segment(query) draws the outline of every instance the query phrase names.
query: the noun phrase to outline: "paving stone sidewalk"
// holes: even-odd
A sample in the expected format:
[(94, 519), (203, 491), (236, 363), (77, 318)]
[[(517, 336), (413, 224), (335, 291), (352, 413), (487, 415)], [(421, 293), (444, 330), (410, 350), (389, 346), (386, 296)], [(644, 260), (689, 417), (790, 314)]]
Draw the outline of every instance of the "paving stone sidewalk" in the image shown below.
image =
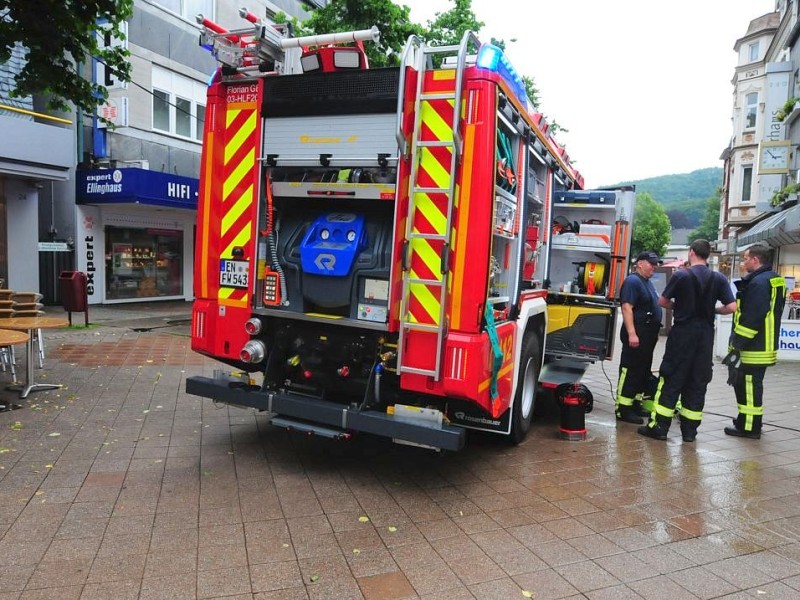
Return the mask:
[(766, 430), (760, 441), (729, 438), (721, 432), (735, 412), (733, 396), (720, 366), (709, 389), (706, 416), (695, 443), (682, 443), (677, 424), (666, 443), (640, 437), (630, 424), (615, 424), (611, 396), (617, 363), (592, 366), (586, 379), (595, 396), (595, 410), (587, 416), (588, 440), (577, 442), (559, 440), (557, 413), (538, 421), (524, 444), (513, 448), (494, 437), (473, 435), (465, 451), (441, 455), (365, 436), (345, 444), (290, 434), (269, 425), (265, 414), (219, 406), (184, 393), (184, 379), (192, 374), (210, 374), (218, 364), (189, 350), (187, 303), (158, 303), (89, 309), (93, 327), (45, 331), (47, 359), (36, 380), (65, 384), (61, 390), (35, 392), (23, 401), (2, 390), (24, 408), (0, 414), (0, 599), (155, 599), (228, 598), (257, 600), (307, 598), (425, 599), (604, 598), (800, 598), (800, 415), (798, 409), (799, 365), (788, 363), (770, 369), (766, 380)]

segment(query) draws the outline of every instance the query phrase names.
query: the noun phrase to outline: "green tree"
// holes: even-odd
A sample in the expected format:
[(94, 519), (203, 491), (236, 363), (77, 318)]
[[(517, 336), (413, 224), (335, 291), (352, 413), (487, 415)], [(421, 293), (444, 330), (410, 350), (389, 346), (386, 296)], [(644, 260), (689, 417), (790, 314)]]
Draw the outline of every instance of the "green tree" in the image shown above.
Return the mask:
[(364, 46), (371, 67), (393, 66), (399, 63), (399, 57), (407, 39), (412, 34), (420, 35), (424, 32), (421, 26), (410, 21), (410, 7), (395, 4), (390, 0), (332, 0), (328, 5), (313, 12), (312, 16), (296, 28), (298, 35), (318, 34), (367, 29), (377, 26), (382, 34), (378, 43), (367, 42)]
[(485, 24), (478, 20), (472, 9), (472, 0), (454, 0), (455, 6), (446, 12), (436, 13), (434, 20), (428, 22), (426, 37), (426, 42), (432, 45), (454, 45), (458, 44), (466, 31), (479, 32)]
[(705, 213), (697, 229), (693, 230), (689, 236), (689, 240), (704, 239), (711, 241), (718, 239), (719, 235), (719, 225), (721, 198), (721, 190), (718, 188), (716, 197), (712, 197), (707, 200)]
[(662, 256), (670, 239), (670, 222), (663, 207), (648, 193), (639, 193), (636, 197), (636, 205), (634, 213), (632, 240), (632, 256), (646, 250), (653, 251)]
[(7, 62), (15, 48), (22, 46), (25, 50), (25, 65), (14, 79), (15, 89), (10, 92), (15, 98), (36, 95), (48, 96), (48, 107), (55, 110), (68, 110), (70, 101), (89, 113), (106, 100), (108, 94), (103, 84), (95, 84), (83, 78), (78, 71), (79, 64), (92, 56), (103, 62), (120, 81), (130, 81), (130, 67), (127, 50), (119, 46), (105, 47), (97, 23), (105, 23), (104, 32), (118, 39), (123, 39), (121, 26), (132, 14), (134, 0), (45, 0), (26, 2), (15, 0), (0, 0), (0, 63)]

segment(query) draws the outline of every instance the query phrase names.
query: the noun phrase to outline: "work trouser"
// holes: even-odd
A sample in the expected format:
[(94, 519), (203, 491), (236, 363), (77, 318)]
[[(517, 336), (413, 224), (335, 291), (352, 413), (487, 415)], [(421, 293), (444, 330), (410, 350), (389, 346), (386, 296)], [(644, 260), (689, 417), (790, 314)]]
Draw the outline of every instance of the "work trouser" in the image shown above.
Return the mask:
[(634, 324), (639, 340), (639, 345), (636, 349), (629, 345), (629, 337), (624, 325), (620, 332), (620, 339), (622, 343), (616, 398), (616, 413), (618, 417), (622, 415), (622, 412), (633, 408), (636, 399), (649, 392), (653, 355), (658, 339), (660, 323), (654, 322), (646, 324)]
[(737, 402), (738, 414), (734, 422), (735, 427), (741, 431), (754, 432), (760, 432), (762, 427), (763, 409), (763, 381), (767, 366), (743, 365), (737, 369), (734, 387)]
[(681, 430), (685, 433), (694, 433), (701, 422), (707, 386), (712, 379), (713, 369), (713, 351), (714, 329), (713, 324), (704, 319), (690, 319), (692, 320), (674, 324), (667, 340), (663, 359), (660, 368), (658, 385), (654, 399), (654, 404), (649, 426), (664, 433), (668, 431), (679, 397), (681, 402), (680, 412)]

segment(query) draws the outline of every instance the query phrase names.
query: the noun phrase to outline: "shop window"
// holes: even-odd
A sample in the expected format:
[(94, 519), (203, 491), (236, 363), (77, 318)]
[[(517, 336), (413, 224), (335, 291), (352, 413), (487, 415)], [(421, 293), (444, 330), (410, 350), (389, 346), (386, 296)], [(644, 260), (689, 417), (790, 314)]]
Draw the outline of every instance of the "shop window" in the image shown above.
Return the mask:
[(154, 297), (169, 297), (182, 296), (184, 292), (183, 271), (183, 232), (179, 230), (106, 227), (106, 299), (115, 300)]

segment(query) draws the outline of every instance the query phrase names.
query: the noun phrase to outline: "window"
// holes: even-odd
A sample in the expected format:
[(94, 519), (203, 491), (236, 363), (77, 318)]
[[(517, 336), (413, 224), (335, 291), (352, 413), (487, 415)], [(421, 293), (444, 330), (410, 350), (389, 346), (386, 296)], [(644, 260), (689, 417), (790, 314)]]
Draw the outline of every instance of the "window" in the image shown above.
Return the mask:
[(206, 107), (203, 105), (198, 105), (197, 108), (196, 121), (196, 125), (195, 138), (198, 140), (202, 140), (205, 117)]
[(194, 17), (198, 14), (202, 14), (206, 17), (213, 20), (215, 16), (215, 0), (155, 0), (156, 3), (169, 10), (185, 18), (194, 22)]
[(170, 131), (170, 117), (169, 94), (168, 92), (153, 89), (153, 128), (165, 131)]
[(191, 119), (192, 121), (191, 106), (192, 104), (190, 100), (184, 98), (176, 97), (176, 134), (183, 136), (190, 137), (192, 134)]
[(153, 70), (153, 129), (182, 137), (200, 140), (202, 136), (202, 123), (205, 117), (206, 86), (188, 78), (154, 65)]
[(745, 129), (753, 129), (756, 125), (756, 121), (758, 102), (758, 95), (757, 91), (752, 93), (746, 94), (745, 99), (745, 124), (744, 122)]
[(756, 62), (759, 58), (759, 42), (756, 42), (749, 45), (748, 49), (749, 55), (749, 62)]
[(751, 198), (751, 194), (753, 173), (753, 166), (744, 166), (742, 172), (742, 187), (741, 202), (750, 202)]

